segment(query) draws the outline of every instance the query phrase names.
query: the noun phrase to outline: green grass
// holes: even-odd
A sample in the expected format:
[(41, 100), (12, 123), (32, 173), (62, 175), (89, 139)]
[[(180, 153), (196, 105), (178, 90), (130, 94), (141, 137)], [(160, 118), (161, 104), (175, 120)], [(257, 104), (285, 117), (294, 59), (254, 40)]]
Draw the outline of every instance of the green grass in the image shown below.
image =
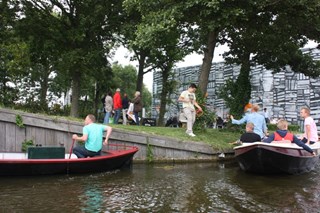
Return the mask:
[[(199, 131), (194, 131), (194, 134), (196, 134), (196, 137), (192, 137), (188, 136), (185, 132), (185, 128), (158, 127), (139, 126), (131, 125), (123, 125), (119, 124), (119, 125), (110, 124), (113, 128), (143, 133), (146, 134), (156, 135), (163, 136), (187, 142), (190, 141), (209, 144), (213, 149), (222, 150), (231, 149), (235, 146), (229, 144), (229, 142), (233, 142), (240, 138), (241, 133), (237, 132), (230, 132), (226, 130), (221, 131), (217, 129), (206, 129)], [(43, 115), (54, 119), (58, 121), (60, 119), (79, 122), (83, 123), (83, 119), (71, 117), (58, 116), (48, 115), (41, 113), (32, 113), (34, 114)], [(14, 111), (19, 111), (23, 112), (24, 111), (18, 110)]]
[(196, 137), (192, 137), (188, 136), (185, 132), (186, 128), (181, 128), (159, 127), (137, 126), (131, 125), (116, 125), (110, 124), (113, 128), (143, 133), (146, 134), (163, 136), (179, 140), (186, 141), (184, 142), (192, 141), (202, 143), (207, 143), (215, 149), (222, 150), (227, 149), (231, 149), (235, 146), (229, 144), (229, 142), (233, 142), (240, 138), (240, 133), (231, 132), (218, 130), (219, 129), (207, 129), (199, 131), (195, 131)]

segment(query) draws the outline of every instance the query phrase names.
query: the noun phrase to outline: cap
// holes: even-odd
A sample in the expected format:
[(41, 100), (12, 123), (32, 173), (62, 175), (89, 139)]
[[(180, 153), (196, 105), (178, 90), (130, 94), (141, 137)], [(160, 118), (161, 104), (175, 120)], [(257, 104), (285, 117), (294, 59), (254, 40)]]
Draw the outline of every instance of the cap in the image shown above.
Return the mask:
[(117, 88), (116, 91), (119, 92), (120, 92), (120, 88)]

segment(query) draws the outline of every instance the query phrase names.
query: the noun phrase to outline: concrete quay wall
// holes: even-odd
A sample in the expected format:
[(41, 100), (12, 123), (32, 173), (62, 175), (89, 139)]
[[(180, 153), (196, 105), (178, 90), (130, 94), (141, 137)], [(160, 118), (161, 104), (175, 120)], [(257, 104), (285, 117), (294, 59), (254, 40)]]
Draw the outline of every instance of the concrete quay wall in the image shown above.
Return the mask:
[[(43, 146), (64, 146), (68, 153), (72, 144), (71, 134), (82, 134), (83, 123), (50, 116), (46, 116), (7, 109), (0, 109), (0, 152), (20, 152), (24, 141), (32, 140), (34, 144), (40, 144)], [(221, 151), (213, 149), (210, 145), (202, 143), (189, 141), (182, 141), (166, 137), (151, 135), (129, 131), (114, 128), (109, 141), (112, 145), (114, 143), (137, 146), (139, 150), (134, 157), (134, 161), (153, 161), (157, 162), (184, 161), (208, 161), (217, 160)], [(234, 152), (231, 150), (223, 151), (230, 155)]]

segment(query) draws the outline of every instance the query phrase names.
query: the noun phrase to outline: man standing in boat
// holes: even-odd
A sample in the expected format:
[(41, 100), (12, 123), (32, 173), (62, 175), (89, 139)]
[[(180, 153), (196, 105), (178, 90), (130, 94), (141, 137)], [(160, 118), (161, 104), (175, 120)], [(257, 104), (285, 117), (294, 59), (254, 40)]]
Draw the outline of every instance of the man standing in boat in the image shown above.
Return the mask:
[(251, 108), (251, 113), (246, 113), (244, 117), (242, 119), (238, 120), (234, 119), (234, 118), (231, 114), (230, 117), (232, 121), (232, 124), (236, 124), (239, 125), (244, 123), (248, 123), (250, 122), (254, 124), (254, 133), (259, 134), (262, 140), (267, 134), (267, 129), (266, 122), (264, 116), (258, 113), (259, 107), (258, 105), (254, 104), (253, 104)]
[(311, 148), (304, 143), (294, 135), (288, 131), (288, 123), (286, 120), (280, 119), (277, 125), (278, 130), (272, 134), (267, 138), (263, 140), (263, 142), (270, 143), (274, 142), (277, 143), (294, 143), (301, 147), (313, 155), (315, 155), (315, 154)]
[[(84, 122), (85, 126), (83, 128), (83, 134), (80, 138), (78, 135), (74, 134), (72, 137), (73, 140), (80, 141), (84, 141), (86, 145), (82, 146), (78, 146), (73, 148), (73, 153), (79, 158), (92, 157), (97, 156), (101, 154), (102, 145), (107, 145), (109, 137), (112, 131), (112, 127), (100, 124), (96, 124), (95, 122), (96, 120), (94, 115), (90, 114), (88, 115), (87, 115)], [(107, 131), (106, 136), (104, 141), (103, 142), (103, 137), (104, 131)]]
[(317, 127), (313, 119), (310, 115), (310, 109), (306, 107), (302, 107), (300, 111), (300, 115), (304, 120), (304, 133), (302, 138), (299, 139), (303, 140), (301, 141), (307, 144), (312, 144), (318, 141)]

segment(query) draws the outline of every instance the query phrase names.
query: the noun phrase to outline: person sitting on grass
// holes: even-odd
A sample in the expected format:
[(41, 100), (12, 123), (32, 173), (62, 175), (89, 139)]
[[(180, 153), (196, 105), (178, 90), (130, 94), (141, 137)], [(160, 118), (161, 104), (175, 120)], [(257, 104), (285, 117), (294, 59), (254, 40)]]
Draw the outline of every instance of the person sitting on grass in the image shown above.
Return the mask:
[(277, 125), (278, 130), (272, 134), (267, 138), (263, 140), (263, 142), (270, 143), (294, 143), (301, 147), (313, 155), (315, 155), (315, 154), (311, 148), (305, 144), (299, 139), (294, 135), (288, 131), (288, 123), (286, 120), (282, 119), (280, 119)]

